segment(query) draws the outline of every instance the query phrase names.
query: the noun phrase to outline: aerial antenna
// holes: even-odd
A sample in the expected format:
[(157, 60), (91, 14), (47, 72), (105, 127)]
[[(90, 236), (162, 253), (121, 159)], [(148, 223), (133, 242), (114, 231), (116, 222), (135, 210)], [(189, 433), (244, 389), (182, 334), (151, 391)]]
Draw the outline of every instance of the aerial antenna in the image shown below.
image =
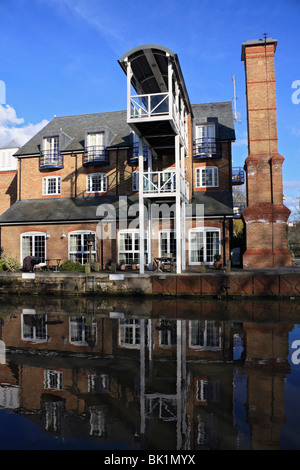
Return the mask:
[(232, 78), (232, 80), (234, 88), (234, 99), (233, 97), (234, 105), (234, 120), (237, 122), (241, 122), (238, 118), (237, 114), (236, 105), (237, 98), (236, 95), (236, 88), (235, 79), (235, 75), (233, 75)]

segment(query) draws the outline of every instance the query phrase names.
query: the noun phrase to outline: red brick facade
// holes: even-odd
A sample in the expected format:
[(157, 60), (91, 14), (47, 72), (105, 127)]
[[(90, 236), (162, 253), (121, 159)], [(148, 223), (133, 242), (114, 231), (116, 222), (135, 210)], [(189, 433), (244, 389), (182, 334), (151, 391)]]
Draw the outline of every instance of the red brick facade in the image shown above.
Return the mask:
[(247, 248), (243, 258), (243, 268), (255, 268), (291, 265), (291, 257), (287, 247), (286, 223), (290, 212), (283, 204), (282, 179), (282, 166), (284, 158), (278, 154), (277, 137), (276, 103), (275, 84), (274, 57), (277, 41), (268, 39), (265, 41), (250, 42), (244, 44), (243, 58), (245, 65), (248, 124), (248, 142), (249, 154), (245, 163), (247, 175), (247, 207), (243, 213), (243, 217), (246, 224), (246, 238)]

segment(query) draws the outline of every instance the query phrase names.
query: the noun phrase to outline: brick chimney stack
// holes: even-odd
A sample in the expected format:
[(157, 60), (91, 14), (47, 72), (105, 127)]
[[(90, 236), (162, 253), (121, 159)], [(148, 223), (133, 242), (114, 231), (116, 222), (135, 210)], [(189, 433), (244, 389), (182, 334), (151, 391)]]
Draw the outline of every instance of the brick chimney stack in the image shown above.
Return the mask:
[(246, 225), (246, 250), (243, 257), (243, 268), (257, 268), (287, 266), (291, 265), (291, 256), (287, 246), (287, 234), (286, 227), (290, 211), (283, 203), (282, 165), (285, 158), (278, 154), (274, 57), (278, 40), (267, 38), (248, 41), (242, 45), (242, 59), (245, 69), (247, 111), (248, 139), (248, 156), (245, 162), (245, 166), (247, 177), (247, 206), (242, 215)]

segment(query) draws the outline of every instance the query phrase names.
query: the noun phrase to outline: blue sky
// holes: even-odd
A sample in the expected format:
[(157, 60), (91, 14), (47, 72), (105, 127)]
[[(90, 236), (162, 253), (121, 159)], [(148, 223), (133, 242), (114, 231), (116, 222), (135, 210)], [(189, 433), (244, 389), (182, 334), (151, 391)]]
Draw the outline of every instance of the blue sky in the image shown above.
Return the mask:
[[(247, 155), (247, 133), (244, 66), (241, 60), (241, 44), (250, 39), (262, 38), (266, 30), (268, 36), (278, 40), (275, 58), (279, 152), (285, 159), (283, 172), (285, 203), (292, 210), (295, 205), (295, 198), (300, 195), (300, 104), (293, 103), (292, 96), (300, 101), (300, 59), (300, 37), (299, 32), (300, 0), (219, 0), (215, 2), (207, 0), (112, 0), (108, 1), (96, 0), (0, 0), (0, 79), (5, 85), (5, 98), (0, 90), (0, 146), (12, 138), (18, 139), (22, 144), (56, 115), (60, 116), (126, 109), (126, 78), (117, 61), (123, 54), (132, 48), (144, 44), (159, 44), (170, 48), (178, 55), (191, 102), (196, 103), (220, 101), (230, 101), (234, 98), (232, 76), (236, 78), (237, 109), (240, 121), (235, 124), (237, 141), (233, 146), (233, 166), (242, 166)], [(293, 82), (297, 88), (292, 88)]]

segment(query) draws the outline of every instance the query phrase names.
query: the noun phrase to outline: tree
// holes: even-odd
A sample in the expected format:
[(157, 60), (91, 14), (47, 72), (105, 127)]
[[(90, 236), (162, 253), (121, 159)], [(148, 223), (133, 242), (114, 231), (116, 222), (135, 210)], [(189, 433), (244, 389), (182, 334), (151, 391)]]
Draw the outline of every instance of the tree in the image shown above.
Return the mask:
[(288, 225), (288, 241), (289, 249), (293, 252), (296, 257), (300, 257), (300, 196), (296, 198), (297, 200), (298, 206), (296, 207), (293, 219)]

